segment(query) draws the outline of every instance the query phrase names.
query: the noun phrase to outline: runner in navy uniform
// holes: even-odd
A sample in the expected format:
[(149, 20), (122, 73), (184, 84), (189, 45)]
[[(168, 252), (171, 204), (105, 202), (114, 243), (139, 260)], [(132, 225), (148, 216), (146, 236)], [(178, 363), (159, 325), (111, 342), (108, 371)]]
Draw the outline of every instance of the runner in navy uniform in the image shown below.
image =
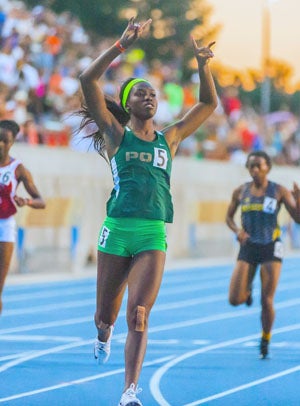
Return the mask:
[[(252, 305), (252, 282), (257, 266), (260, 265), (261, 295), (262, 313), (261, 311), (262, 333), (260, 344), (260, 356), (265, 359), (268, 355), (268, 347), (271, 336), (271, 331), (275, 315), (273, 301), (281, 270), (283, 254), (283, 247), (280, 238), (280, 228), (277, 222), (277, 218), (280, 207), (283, 204), (291, 216), (296, 222), (300, 222), (300, 191), (296, 182), (292, 192), (283, 186), (268, 180), (267, 176), (271, 168), (271, 158), (263, 151), (255, 151), (248, 155), (246, 166), (253, 180), (244, 184), (235, 189), (227, 213), (226, 222), (230, 229), (235, 233), (240, 244), (240, 248), (236, 265), (231, 278), (229, 293), (229, 300), (232, 305), (238, 305), (244, 303)], [(241, 228), (233, 220), (239, 206), (241, 210)]]

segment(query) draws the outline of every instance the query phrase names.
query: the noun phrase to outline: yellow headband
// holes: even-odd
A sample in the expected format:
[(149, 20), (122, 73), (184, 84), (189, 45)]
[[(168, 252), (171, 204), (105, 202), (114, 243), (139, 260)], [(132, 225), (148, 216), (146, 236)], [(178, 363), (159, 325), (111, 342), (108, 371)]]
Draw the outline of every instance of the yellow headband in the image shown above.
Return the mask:
[(130, 92), (133, 86), (138, 83), (143, 82), (150, 83), (146, 80), (144, 79), (140, 79), (138, 78), (132, 80), (125, 86), (122, 97), (121, 104), (124, 110), (128, 113), (128, 111), (126, 107), (126, 103)]

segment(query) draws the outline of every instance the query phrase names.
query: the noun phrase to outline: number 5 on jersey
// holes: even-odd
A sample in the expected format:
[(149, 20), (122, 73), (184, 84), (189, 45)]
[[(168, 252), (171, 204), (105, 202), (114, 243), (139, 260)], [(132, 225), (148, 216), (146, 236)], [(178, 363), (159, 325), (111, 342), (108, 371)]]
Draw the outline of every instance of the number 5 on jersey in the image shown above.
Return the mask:
[(154, 157), (153, 166), (164, 169), (168, 168), (167, 167), (168, 158), (167, 153), (165, 149), (155, 148), (154, 149)]

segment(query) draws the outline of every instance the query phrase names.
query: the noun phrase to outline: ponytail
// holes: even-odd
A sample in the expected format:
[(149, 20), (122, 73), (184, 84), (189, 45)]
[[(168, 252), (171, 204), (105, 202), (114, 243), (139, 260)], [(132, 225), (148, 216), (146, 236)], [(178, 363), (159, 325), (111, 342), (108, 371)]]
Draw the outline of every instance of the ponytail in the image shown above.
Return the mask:
[[(105, 94), (105, 100), (107, 108), (114, 116), (123, 127), (128, 123), (130, 119), (130, 115), (111, 97)], [(102, 134), (99, 129), (98, 130), (84, 137), (85, 138), (92, 138), (95, 150), (99, 153), (99, 155), (107, 161), (105, 142)], [(81, 108), (74, 114), (81, 116), (82, 118), (78, 131), (79, 132), (89, 125), (91, 124), (96, 125), (95, 121), (91, 116), (89, 111), (86, 105), (82, 102)]]
[[(137, 78), (129, 78), (121, 86), (119, 94), (120, 104), (119, 104), (110, 96), (104, 95), (107, 108), (113, 115), (124, 128), (130, 120), (130, 115), (126, 108), (126, 102), (129, 96), (131, 90), (134, 85), (139, 82), (147, 82), (146, 80)], [(98, 130), (84, 137), (86, 138), (92, 138), (95, 150), (107, 161), (105, 142), (104, 138), (99, 129)], [(79, 132), (89, 125), (92, 124), (96, 125), (95, 121), (91, 116), (87, 107), (84, 102), (83, 102), (79, 111), (74, 114), (81, 116), (82, 120), (80, 125), (78, 131)]]

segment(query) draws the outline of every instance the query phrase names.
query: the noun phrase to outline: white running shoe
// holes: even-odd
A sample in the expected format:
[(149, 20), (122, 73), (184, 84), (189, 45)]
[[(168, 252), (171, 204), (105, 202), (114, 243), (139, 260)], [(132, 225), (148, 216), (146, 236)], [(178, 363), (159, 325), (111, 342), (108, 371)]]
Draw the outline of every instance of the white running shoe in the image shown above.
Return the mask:
[(97, 337), (94, 345), (94, 356), (98, 363), (98, 364), (102, 364), (106, 363), (109, 358), (111, 349), (111, 342), (113, 330), (113, 326), (110, 326), (110, 334), (107, 341), (105, 342), (100, 341)]
[(136, 387), (133, 382), (128, 389), (123, 393), (118, 406), (142, 406), (142, 405), (141, 401), (135, 396), (138, 394), (143, 390), (136, 385)]

